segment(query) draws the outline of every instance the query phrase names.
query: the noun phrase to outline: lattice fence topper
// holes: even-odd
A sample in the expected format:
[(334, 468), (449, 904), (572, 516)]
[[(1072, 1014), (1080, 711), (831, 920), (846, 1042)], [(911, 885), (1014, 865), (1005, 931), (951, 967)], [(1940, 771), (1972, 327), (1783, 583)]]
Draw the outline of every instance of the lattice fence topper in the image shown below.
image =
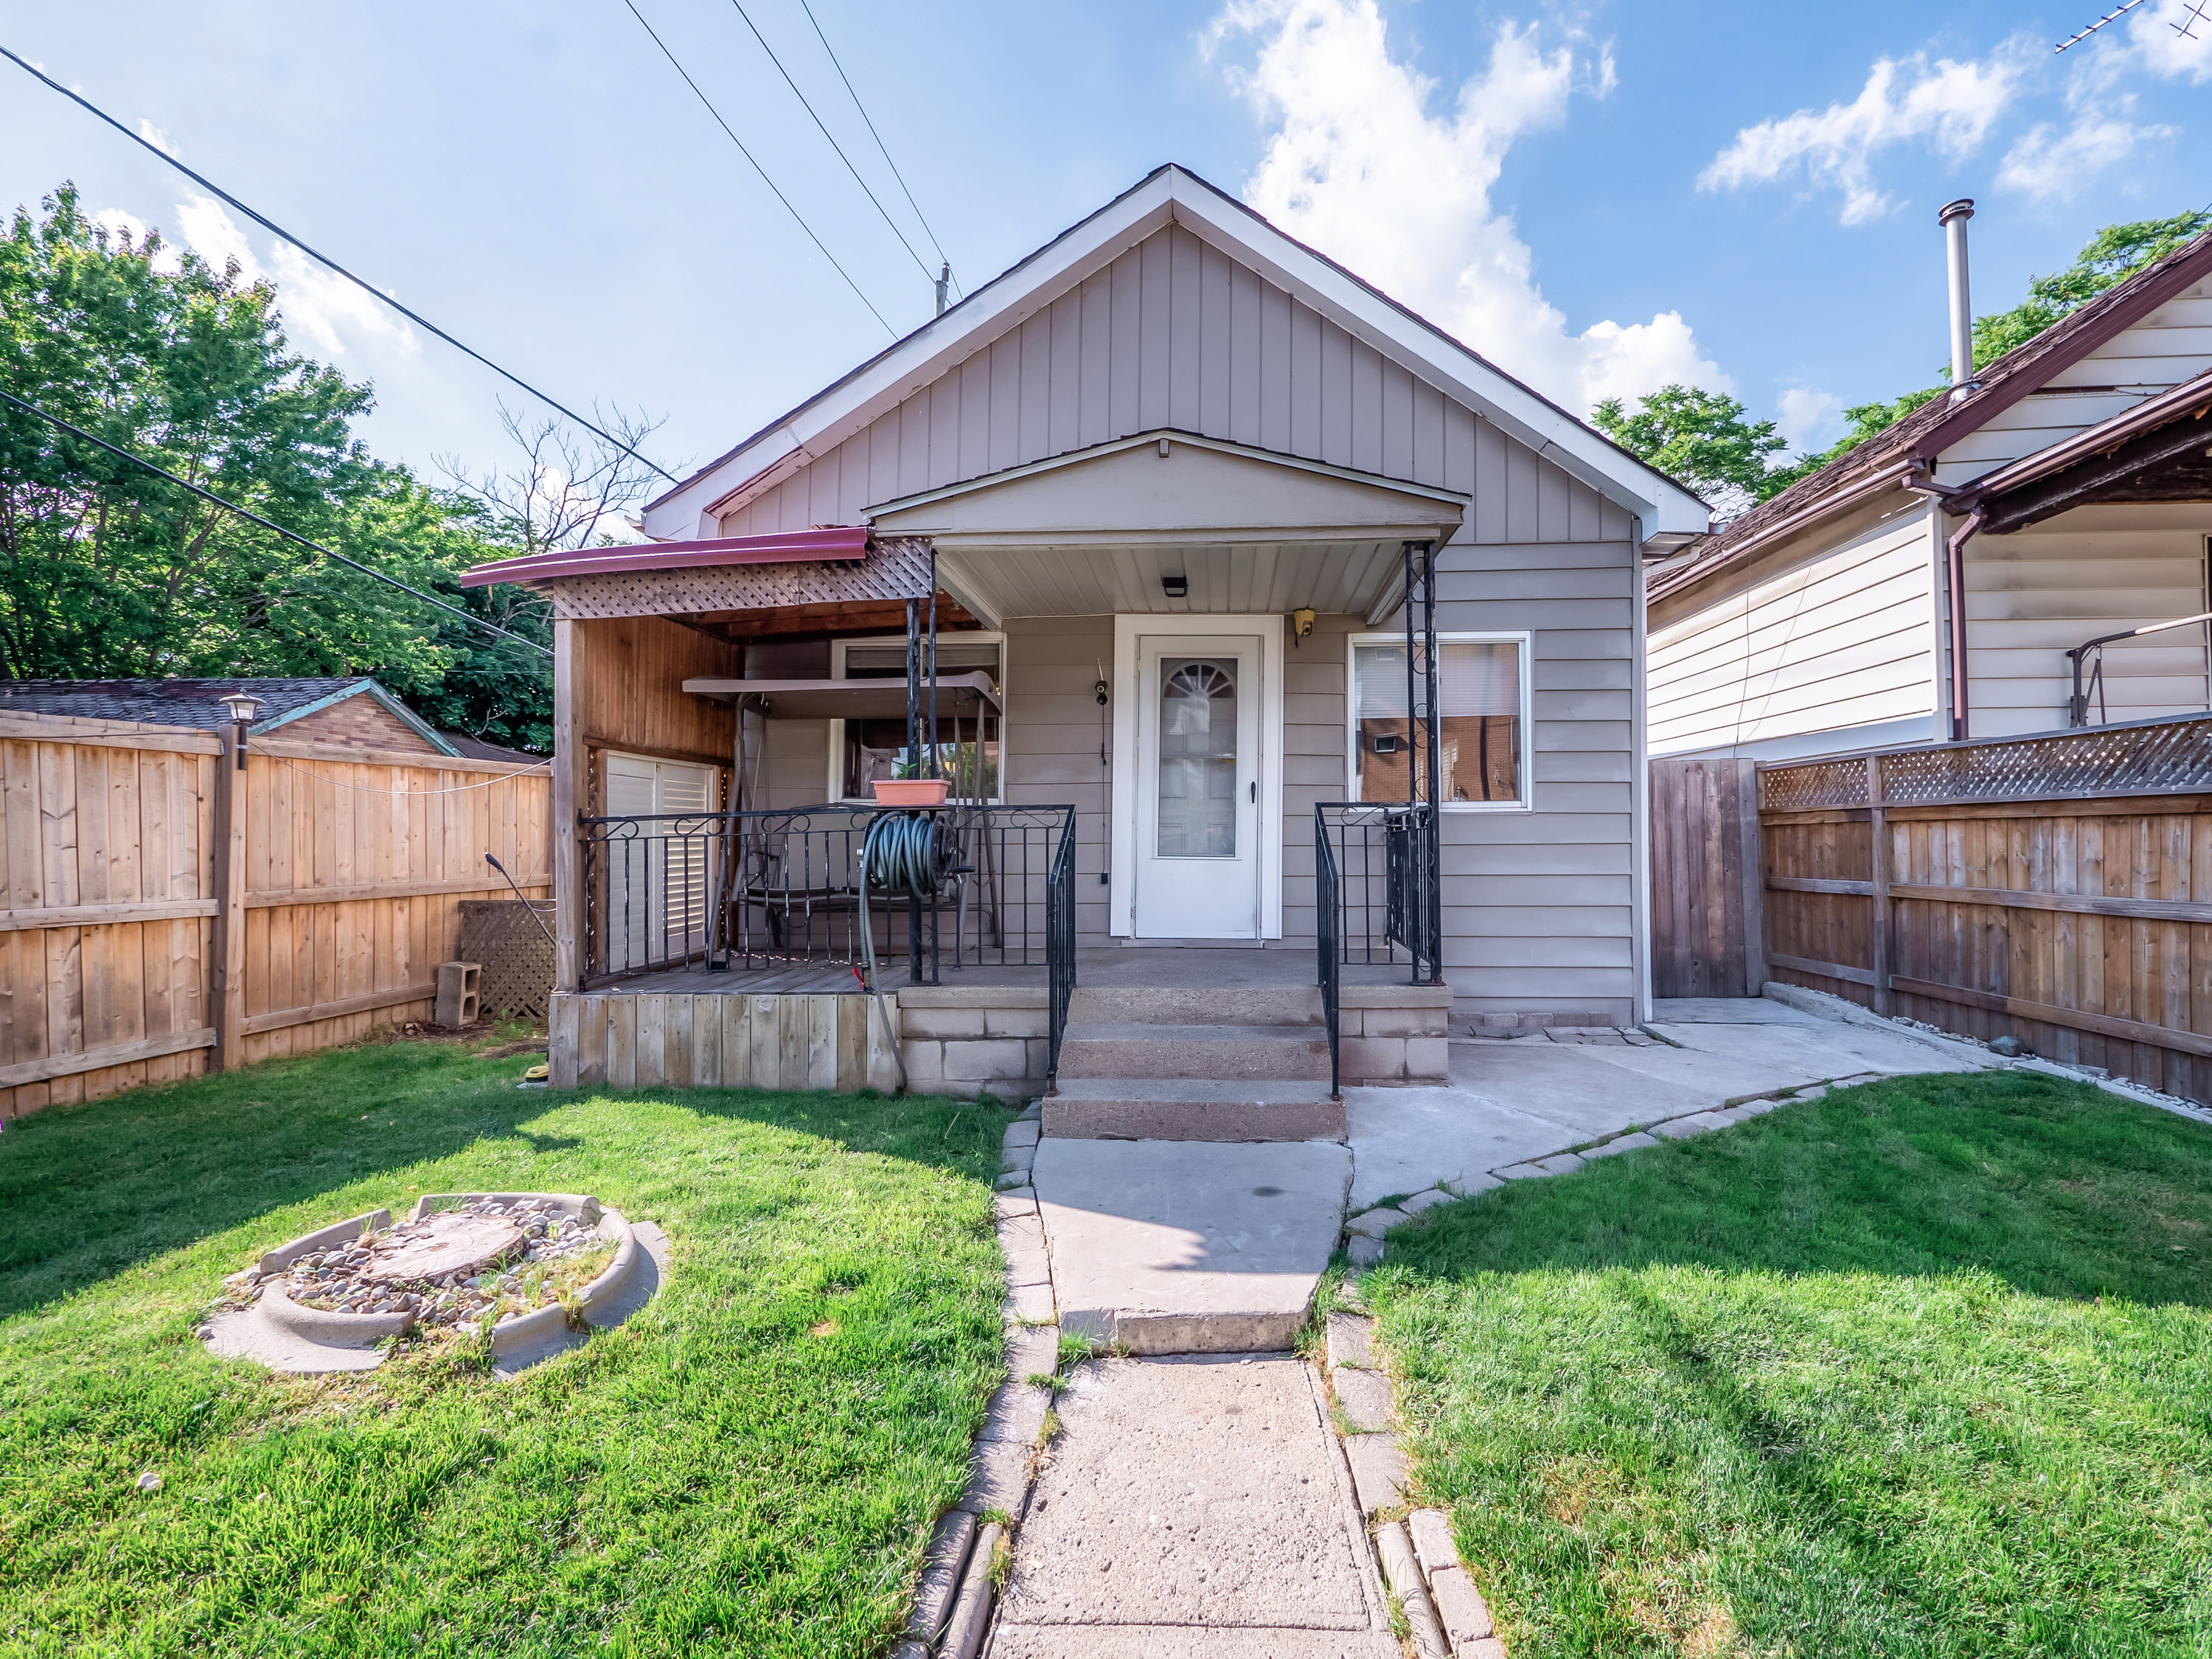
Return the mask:
[[(2200, 716), (2091, 728), (2019, 739), (1987, 740), (1884, 752), (1878, 757), (1883, 806), (1938, 805), (1952, 802), (2052, 799), (2212, 790), (2212, 719)], [(1784, 811), (1869, 805), (1865, 756), (1760, 769), (1759, 801), (1763, 811)]]
[(572, 620), (771, 609), (811, 604), (927, 599), (930, 593), (931, 541), (925, 538), (879, 538), (862, 560), (734, 565), (607, 573), (545, 580), (528, 584), (550, 597), (556, 617)]
[(1822, 761), (1759, 772), (1759, 805), (1763, 811), (1784, 811), (1863, 806), (1868, 805), (1866, 763), (1861, 758)]

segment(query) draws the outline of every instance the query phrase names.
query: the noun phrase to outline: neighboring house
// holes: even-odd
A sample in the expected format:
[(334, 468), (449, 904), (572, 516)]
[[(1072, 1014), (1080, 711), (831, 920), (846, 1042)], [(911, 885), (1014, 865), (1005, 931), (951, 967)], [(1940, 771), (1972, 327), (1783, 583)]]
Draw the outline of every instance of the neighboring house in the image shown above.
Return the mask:
[[(953, 307), (750, 437), (646, 509), (648, 545), (486, 568), (470, 580), (535, 580), (555, 599), (567, 765), (557, 776), (575, 807), (636, 813), (711, 809), (734, 769), (749, 810), (857, 799), (901, 763), (897, 720), (804, 718), (814, 683), (898, 673), (905, 649), (894, 577), (908, 568), (945, 593), (942, 672), (985, 677), (979, 708), (1000, 708), (975, 791), (989, 800), (1075, 806), (1079, 944), (1236, 943), (1286, 951), (1285, 971), (1314, 983), (1316, 804), (1406, 796), (1406, 544), (1437, 544), (1435, 629), (1442, 676), (1442, 962), (1462, 1015), (1634, 1020), (1644, 1003), (1642, 562), (1709, 527), (1704, 502), (1451, 337), (1186, 170), (1166, 166)], [(731, 720), (729, 681), (786, 685), (757, 741)], [(568, 962), (580, 982), (600, 967), (572, 924)], [(858, 527), (833, 555), (830, 526)]]
[(437, 732), (372, 678), (152, 678), (109, 680), (0, 680), (0, 712), (58, 715), (211, 731), (228, 731), (234, 722), (221, 699), (241, 692), (262, 700), (252, 730), (259, 736), (282, 731), (286, 738), (385, 750), (527, 761), (535, 757), (514, 753)]
[[(1732, 756), (1771, 760), (1904, 744), (2048, 732), (2070, 724), (2073, 667), (2066, 653), (2095, 638), (2207, 612), (2207, 538), (2212, 514), (2212, 237), (2201, 237), (2121, 283), (1982, 371), (1973, 387), (1937, 399), (1655, 569), (1650, 576), (1649, 743), (1653, 756)], [(2203, 712), (2212, 696), (2206, 628), (2202, 623), (2105, 648), (2100, 689), (2087, 699), (2087, 724)], [(1954, 650), (1954, 587), (1963, 589), (1960, 650)]]

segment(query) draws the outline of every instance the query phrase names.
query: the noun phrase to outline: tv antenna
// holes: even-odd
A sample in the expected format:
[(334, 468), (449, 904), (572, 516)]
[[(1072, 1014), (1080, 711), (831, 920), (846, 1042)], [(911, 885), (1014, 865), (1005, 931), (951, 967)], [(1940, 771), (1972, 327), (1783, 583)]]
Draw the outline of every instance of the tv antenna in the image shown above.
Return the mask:
[[(2058, 44), (2053, 50), (2061, 53), (2143, 3), (2144, 0), (2124, 0), (2124, 3)], [(2207, 7), (2212, 0), (2192, 0), (2181, 21), (2170, 26), (2185, 39), (2198, 39), (2194, 33), (2196, 24), (2207, 21)]]

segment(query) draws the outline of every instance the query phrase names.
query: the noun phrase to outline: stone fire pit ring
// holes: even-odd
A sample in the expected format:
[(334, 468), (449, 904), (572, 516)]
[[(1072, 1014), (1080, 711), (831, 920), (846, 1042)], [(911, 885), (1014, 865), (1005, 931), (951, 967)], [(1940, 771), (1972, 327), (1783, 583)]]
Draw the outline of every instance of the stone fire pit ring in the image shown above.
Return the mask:
[(501, 1316), (491, 1328), (489, 1342), (495, 1370), (511, 1371), (574, 1345), (582, 1335), (571, 1326), (572, 1309), (592, 1328), (611, 1328), (650, 1299), (667, 1267), (666, 1237), (650, 1223), (635, 1224), (589, 1195), (537, 1193), (447, 1193), (423, 1194), (398, 1230), (384, 1209), (342, 1220), (265, 1252), (254, 1266), (225, 1281), (234, 1294), (252, 1297), (252, 1306), (218, 1314), (200, 1333), (211, 1351), (225, 1356), (254, 1358), (277, 1370), (299, 1372), (369, 1369), (382, 1360), (387, 1344), (419, 1330), (416, 1305), (386, 1310), (319, 1308), (295, 1299), (286, 1290), (296, 1263), (343, 1254), (353, 1269), (348, 1283), (389, 1283), (394, 1301), (419, 1305), (422, 1297), (404, 1286), (476, 1285), (481, 1273), (497, 1279), (557, 1234), (567, 1252), (611, 1242), (614, 1255), (596, 1277), (570, 1297)]

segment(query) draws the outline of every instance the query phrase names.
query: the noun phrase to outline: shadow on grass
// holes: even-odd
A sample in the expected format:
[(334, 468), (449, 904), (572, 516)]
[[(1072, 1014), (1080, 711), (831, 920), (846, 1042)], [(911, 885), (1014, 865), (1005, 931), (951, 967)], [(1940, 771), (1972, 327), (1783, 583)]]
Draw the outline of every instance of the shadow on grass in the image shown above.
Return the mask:
[(1913, 1277), (1972, 1267), (2038, 1296), (2212, 1306), (2212, 1128), (2039, 1073), (2007, 1073), (1919, 1076), (1863, 1085), (1801, 1105), (1788, 1105), (1728, 1132), (1595, 1162), (1568, 1177), (1516, 1182), (1435, 1212), (1434, 1224), (1394, 1235), (1389, 1260), (1425, 1278), (1555, 1268), (1581, 1270), (1675, 1264), (1786, 1273), (1865, 1273)]
[(44, 1304), (137, 1264), (327, 1192), (428, 1164), (487, 1143), (507, 1145), (523, 1161), (545, 1160), (549, 1182), (565, 1164), (594, 1163), (600, 1150), (576, 1133), (544, 1133), (529, 1127), (554, 1110), (595, 1097), (667, 1100), (702, 1115), (743, 1119), (990, 1181), (996, 1170), (997, 1108), (988, 1142), (947, 1133), (965, 1110), (971, 1132), (982, 1122), (974, 1102), (732, 1091), (524, 1091), (515, 1085), (533, 1056), (479, 1060), (452, 1042), (397, 1042), (263, 1063), (235, 1073), (137, 1090), (82, 1108), (50, 1109), (13, 1121), (0, 1139), (0, 1319)]

